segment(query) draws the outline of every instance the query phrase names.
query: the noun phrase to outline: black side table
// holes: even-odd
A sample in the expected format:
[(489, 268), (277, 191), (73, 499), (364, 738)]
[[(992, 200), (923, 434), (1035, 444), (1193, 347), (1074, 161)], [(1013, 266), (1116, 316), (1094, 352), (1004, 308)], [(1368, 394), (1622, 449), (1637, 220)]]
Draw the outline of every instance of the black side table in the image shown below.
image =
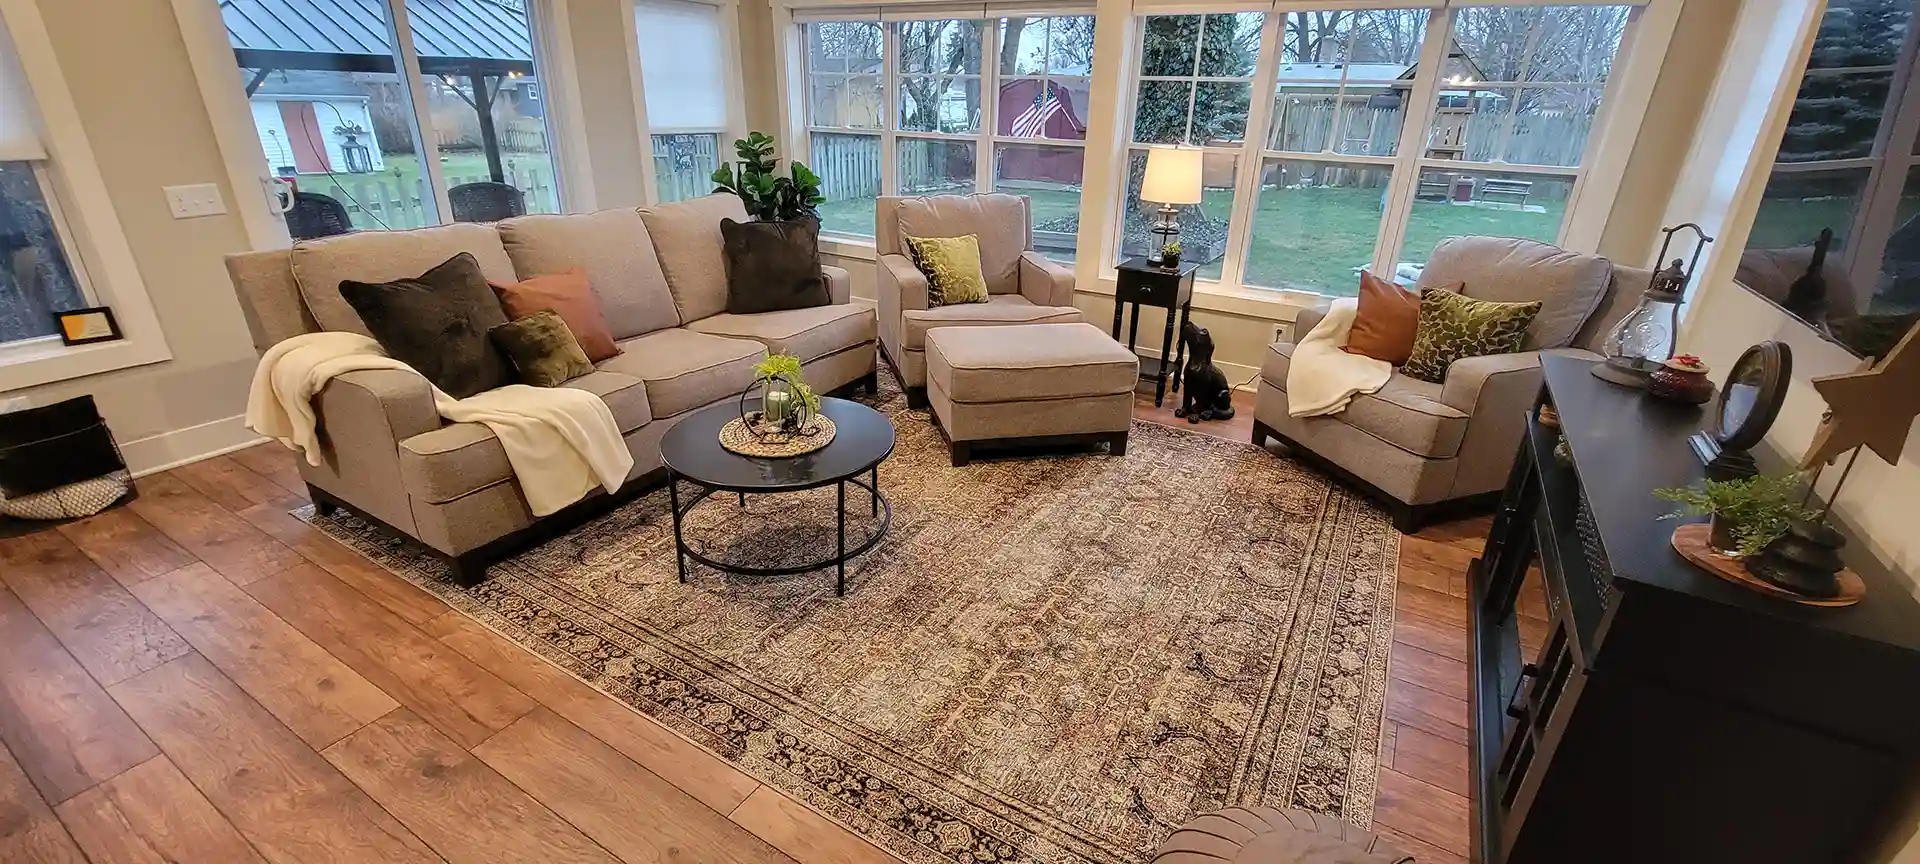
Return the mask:
[[(1160, 357), (1157, 361), (1143, 358), (1141, 378), (1155, 380), (1155, 407), (1161, 407), (1166, 393), (1170, 356), (1173, 381), (1173, 392), (1178, 393), (1181, 381), (1181, 369), (1184, 364), (1184, 328), (1189, 315), (1195, 274), (1202, 264), (1192, 261), (1184, 261), (1177, 267), (1169, 268), (1149, 263), (1145, 257), (1137, 256), (1122, 261), (1118, 266), (1114, 314), (1111, 336), (1119, 342), (1122, 315), (1127, 303), (1134, 307), (1125, 344), (1131, 352), (1137, 340), (1140, 306), (1147, 305), (1162, 308), (1167, 312)], [(1176, 348), (1176, 312), (1179, 319), (1179, 334)]]

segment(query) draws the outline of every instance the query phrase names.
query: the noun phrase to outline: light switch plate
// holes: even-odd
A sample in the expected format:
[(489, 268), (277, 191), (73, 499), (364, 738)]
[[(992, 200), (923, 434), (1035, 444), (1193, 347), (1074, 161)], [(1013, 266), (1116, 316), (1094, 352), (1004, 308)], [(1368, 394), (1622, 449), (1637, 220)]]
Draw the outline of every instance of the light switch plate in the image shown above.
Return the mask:
[(224, 214), (228, 212), (216, 184), (194, 184), (164, 187), (171, 213), (175, 219), (183, 219)]

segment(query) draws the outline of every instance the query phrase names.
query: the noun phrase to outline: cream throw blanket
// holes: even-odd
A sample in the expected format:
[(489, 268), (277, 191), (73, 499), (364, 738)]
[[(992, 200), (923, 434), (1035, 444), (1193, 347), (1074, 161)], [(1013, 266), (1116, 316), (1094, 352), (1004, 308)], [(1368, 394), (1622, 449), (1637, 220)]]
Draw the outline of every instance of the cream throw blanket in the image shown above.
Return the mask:
[[(448, 421), (483, 423), (498, 437), (534, 516), (545, 516), (581, 499), (597, 486), (613, 493), (624, 483), (634, 463), (608, 407), (600, 397), (588, 391), (566, 387), (542, 388), (514, 384), (458, 400), (430, 385), (437, 412)], [(332, 377), (355, 370), (393, 369), (414, 372), (412, 368), (386, 355), (374, 339), (354, 333), (324, 332), (292, 337), (270, 348), (259, 363), (250, 390), (246, 427), (303, 453), (309, 465), (322, 465), (312, 401)]]
[(1392, 375), (1393, 367), (1385, 361), (1344, 351), (1357, 311), (1357, 298), (1335, 300), (1320, 322), (1295, 346), (1290, 361), (1286, 384), (1290, 416), (1295, 417), (1325, 416), (1343, 412), (1355, 396), (1375, 392), (1382, 388)]

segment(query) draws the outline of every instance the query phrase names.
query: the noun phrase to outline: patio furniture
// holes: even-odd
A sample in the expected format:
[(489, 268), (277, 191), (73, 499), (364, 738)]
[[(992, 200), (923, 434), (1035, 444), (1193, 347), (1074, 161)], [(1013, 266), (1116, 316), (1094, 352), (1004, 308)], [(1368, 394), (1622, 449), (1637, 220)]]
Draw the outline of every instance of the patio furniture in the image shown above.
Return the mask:
[[(1261, 370), (1252, 439), (1256, 446), (1277, 438), (1294, 454), (1376, 498), (1391, 512), (1394, 526), (1405, 534), (1417, 531), (1441, 509), (1474, 509), (1496, 501), (1525, 430), (1525, 416), (1541, 389), (1540, 354), (1565, 352), (1598, 360), (1612, 327), (1631, 309), (1652, 274), (1530, 240), (1464, 236), (1439, 243), (1417, 281), (1417, 288), (1464, 284), (1465, 296), (1501, 302), (1542, 301), (1518, 353), (1465, 358), (1450, 365), (1441, 384), (1417, 379), (1396, 371), (1378, 392), (1357, 396), (1343, 412), (1329, 416), (1291, 417), (1286, 382), (1295, 344), (1281, 341), (1271, 345)], [(1324, 310), (1308, 309), (1295, 320), (1294, 333), (1304, 336), (1322, 319)]]
[(1414, 864), (1415, 859), (1400, 852), (1385, 841), (1335, 817), (1311, 813), (1302, 810), (1234, 806), (1200, 816), (1175, 831), (1161, 846), (1151, 864)]
[(1523, 206), (1530, 195), (1532, 182), (1528, 181), (1496, 178), (1486, 178), (1479, 181), (1479, 195), (1483, 200), (1496, 196), (1517, 199), (1516, 203)]
[(952, 465), (965, 466), (978, 445), (1046, 446), (1106, 442), (1113, 456), (1125, 455), (1139, 364), (1133, 353), (1089, 323), (1054, 324), (939, 328), (926, 333), (927, 391), (933, 417), (949, 438)]
[(350, 233), (353, 229), (348, 212), (341, 202), (324, 194), (295, 191), (293, 195), (293, 207), (284, 214), (292, 239), (313, 239)]
[(490, 181), (478, 181), (451, 187), (447, 193), (455, 222), (493, 222), (524, 215), (526, 211), (524, 193), (509, 184)]
[[(1074, 305), (1073, 271), (1034, 252), (1030, 202), (1025, 196), (998, 194), (906, 198), (886, 196), (878, 199), (876, 215), (876, 282), (882, 352), (903, 387), (910, 407), (923, 409), (927, 404), (926, 334), (933, 328), (1079, 322), (1084, 318)], [(905, 253), (902, 237), (955, 237), (970, 234), (977, 235), (990, 301), (928, 308), (928, 280)]]

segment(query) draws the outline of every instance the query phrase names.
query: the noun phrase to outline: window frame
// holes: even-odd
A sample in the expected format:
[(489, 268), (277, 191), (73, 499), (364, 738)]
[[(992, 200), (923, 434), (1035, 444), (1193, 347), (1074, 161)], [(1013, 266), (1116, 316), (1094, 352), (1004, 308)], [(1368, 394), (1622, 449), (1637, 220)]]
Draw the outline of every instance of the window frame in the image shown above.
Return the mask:
[[(1076, 149), (1082, 151), (1082, 189), (1086, 184), (1087, 140), (1005, 135), (999, 134), (999, 89), (1003, 80), (1085, 79), (1090, 86), (1095, 77), (1091, 68), (1087, 75), (1054, 75), (1051, 71), (1030, 75), (1003, 75), (998, 58), (1004, 38), (1004, 19), (1014, 17), (1036, 20), (1087, 18), (1099, 24), (1094, 6), (1066, 5), (1011, 11), (985, 7), (977, 11), (940, 9), (939, 13), (882, 15), (849, 13), (844, 16), (821, 15), (790, 20), (789, 99), (782, 108), (790, 112), (789, 128), (798, 131), (796, 152), (812, 154), (814, 135), (865, 135), (879, 139), (881, 196), (915, 194), (901, 190), (899, 173), (900, 140), (948, 141), (971, 145), (974, 159), (973, 192), (986, 193), (997, 189), (997, 155), (1002, 145)], [(955, 73), (955, 80), (978, 80), (981, 94), (980, 120), (973, 132), (957, 133), (901, 129), (901, 79), (922, 76), (901, 70), (900, 23), (930, 21), (981, 21), (980, 72)], [(882, 124), (878, 127), (828, 127), (813, 123), (813, 80), (806, 28), (814, 24), (872, 22), (882, 28)], [(874, 236), (827, 230), (822, 235), (830, 249), (871, 244)], [(818, 73), (845, 78), (845, 72)], [(1076, 248), (1075, 257), (1085, 254)]]
[(56, 336), (0, 344), (0, 393), (173, 359), (128, 243), (38, 9), (33, 0), (0, 0), (0, 16), (15, 43), (15, 50), (34, 101), (47, 158), (32, 161), (68, 262), (90, 304), (111, 306), (125, 339), (70, 347)]

